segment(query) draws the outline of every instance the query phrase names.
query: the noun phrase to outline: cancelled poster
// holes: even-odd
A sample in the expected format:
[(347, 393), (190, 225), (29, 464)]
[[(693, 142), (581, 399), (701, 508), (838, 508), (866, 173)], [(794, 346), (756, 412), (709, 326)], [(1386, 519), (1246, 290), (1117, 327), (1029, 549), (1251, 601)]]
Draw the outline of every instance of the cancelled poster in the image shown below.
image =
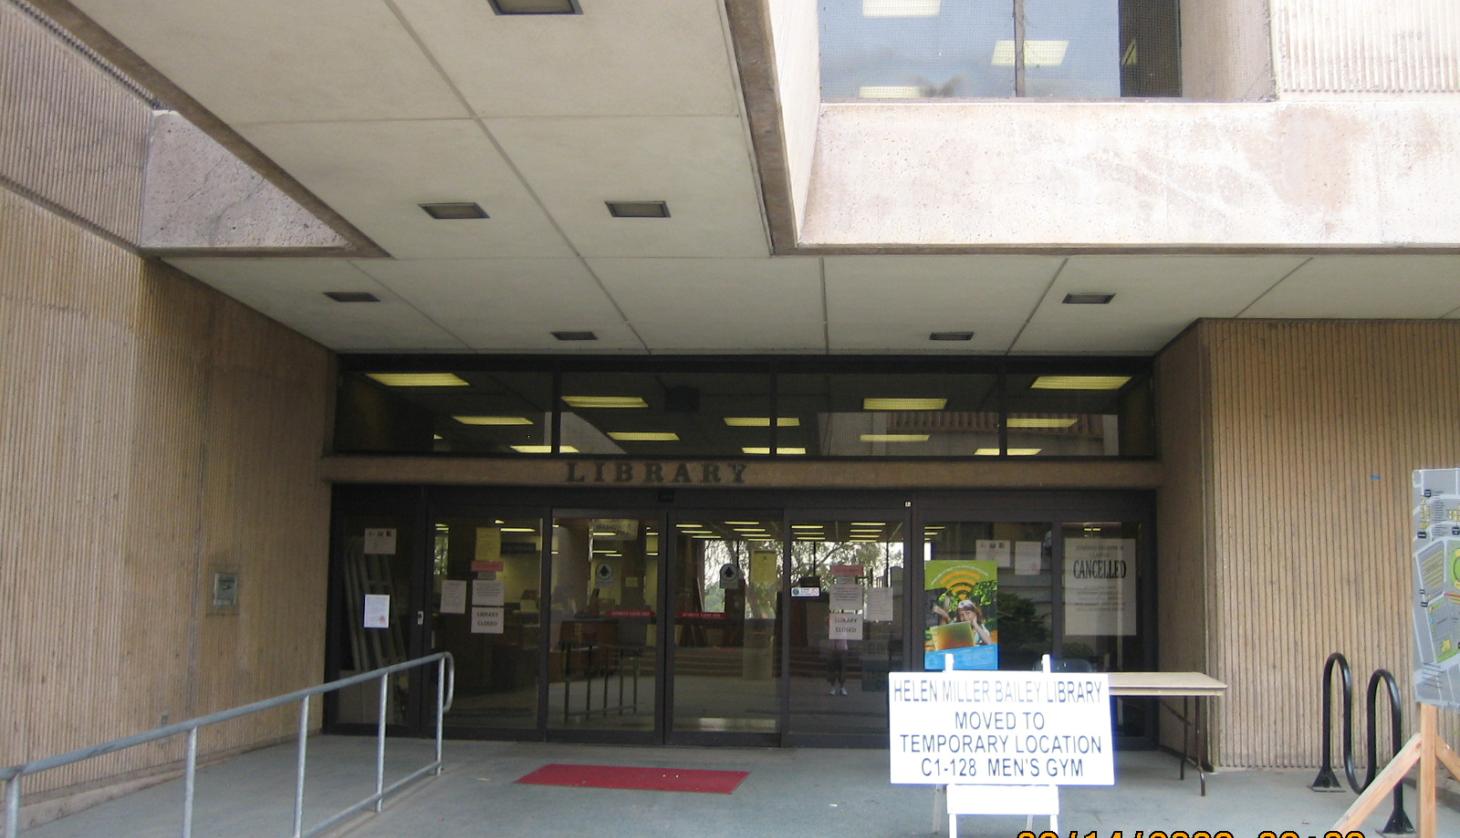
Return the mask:
[(925, 616), (925, 669), (939, 671), (945, 669), (945, 660), (951, 658), (956, 670), (993, 670), (998, 668), (996, 597), (998, 565), (995, 560), (929, 560), (924, 565), (926, 607)]
[(1135, 539), (1073, 538), (1065, 541), (1064, 573), (1062, 594), (1064, 601), (1064, 631), (1067, 636), (1127, 636), (1136, 634), (1136, 609)]

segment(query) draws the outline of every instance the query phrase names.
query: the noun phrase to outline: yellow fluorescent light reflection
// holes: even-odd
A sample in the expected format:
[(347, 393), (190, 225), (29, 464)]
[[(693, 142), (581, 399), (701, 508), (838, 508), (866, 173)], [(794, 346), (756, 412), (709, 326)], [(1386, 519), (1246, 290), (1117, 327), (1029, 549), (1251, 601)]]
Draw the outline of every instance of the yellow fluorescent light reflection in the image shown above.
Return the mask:
[[(780, 455), (804, 455), (807, 450), (803, 447), (789, 447), (777, 446), (776, 453)], [(769, 447), (761, 447), (749, 446), (741, 448), (743, 453), (753, 455), (768, 455), (770, 451)]]
[(871, 18), (916, 17), (932, 17), (940, 15), (941, 0), (862, 0), (862, 17)]
[[(552, 453), (552, 447), (549, 445), (527, 444), (521, 445), (512, 445), (511, 448), (519, 453), (535, 454)], [(562, 445), (559, 450), (563, 453), (579, 453), (575, 446), (568, 445)]]
[(1131, 376), (1105, 375), (1043, 375), (1038, 377), (1030, 385), (1030, 389), (1073, 390), (1118, 390), (1131, 380)]
[(914, 99), (926, 97), (926, 90), (920, 86), (898, 85), (868, 85), (859, 87), (858, 96), (863, 99)]
[(917, 443), (928, 442), (930, 434), (861, 434), (859, 438), (863, 442), (906, 443)]
[(691, 523), (688, 522), (684, 523), (676, 523), (675, 526), (679, 528), (688, 529), (699, 529), (703, 527), (703, 525), (699, 523)]
[(693, 539), (702, 540), (723, 540), (721, 536), (712, 534), (697, 534), (692, 536)]
[(945, 409), (948, 400), (944, 398), (873, 397), (864, 398), (863, 410), (872, 411), (922, 411), (941, 410)]
[[(1055, 67), (1062, 65), (1069, 45), (1069, 40), (1026, 40), (1024, 56), (1026, 68)], [(1013, 40), (998, 40), (992, 53), (991, 66), (1013, 67), (1015, 55)]]
[(599, 395), (579, 395), (577, 396), (564, 396), (563, 401), (571, 407), (583, 409), (621, 409), (648, 408), (647, 404), (643, 398), (637, 396)]
[(673, 432), (609, 432), (607, 436), (618, 441), (641, 442), (658, 442), (679, 441), (678, 433)]
[(1065, 429), (1074, 425), (1078, 421), (1075, 417), (1053, 418), (1046, 418), (1026, 417), (1022, 418), (1014, 417), (1008, 420), (1007, 426), (1012, 429)]
[[(1037, 454), (1043, 449), (1037, 448), (1009, 448), (1007, 453), (1011, 456), (1032, 456)], [(1000, 452), (998, 448), (979, 448), (974, 452), (976, 456), (998, 456)]]
[(502, 527), (501, 532), (504, 533), (536, 533), (536, 529), (531, 527)]
[(466, 425), (483, 426), (513, 426), (532, 425), (533, 421), (525, 417), (502, 416), (466, 415), (452, 415), (453, 420)]
[(793, 524), (790, 528), (797, 530), (803, 529), (808, 530), (820, 530), (824, 528), (824, 524)]
[(366, 373), (367, 377), (384, 385), (394, 387), (455, 387), (470, 386), (468, 382), (453, 373), (407, 373), (380, 372), (376, 373)]
[(735, 521), (727, 520), (720, 523), (731, 526), (738, 526), (759, 527), (761, 522), (755, 521)]
[(613, 531), (593, 531), (590, 536), (597, 537), (612, 537), (618, 534)]
[[(770, 427), (770, 417), (724, 417), (723, 422), (730, 427)], [(777, 427), (800, 427), (799, 417), (791, 417), (783, 416), (776, 419)]]

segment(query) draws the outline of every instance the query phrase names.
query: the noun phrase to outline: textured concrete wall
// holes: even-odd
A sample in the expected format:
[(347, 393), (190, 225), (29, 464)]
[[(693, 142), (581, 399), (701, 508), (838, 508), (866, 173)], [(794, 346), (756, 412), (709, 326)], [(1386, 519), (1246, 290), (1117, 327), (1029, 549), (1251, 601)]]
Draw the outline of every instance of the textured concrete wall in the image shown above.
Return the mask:
[(793, 210), (798, 227), (804, 222), (816, 148), (817, 128), (821, 104), (820, 83), (820, 48), (817, 4), (803, 0), (767, 0), (774, 48), (786, 162), (790, 179)]
[(1258, 100), (1271, 97), (1275, 91), (1272, 56), (1269, 0), (1202, 0), (1180, 4), (1182, 95), (1190, 100), (1219, 101)]
[(1460, 5), (1451, 0), (1392, 0), (1378, 5), (1372, 0), (1272, 0), (1274, 45), (1278, 64), (1277, 81), (1281, 95), (1315, 93), (1334, 94), (1411, 93), (1460, 93)]
[(1460, 121), (1460, 98), (1373, 98), (1264, 103), (989, 102), (964, 104), (824, 105), (807, 214), (799, 235), (803, 245), (1028, 248), (1161, 248), (1454, 246), (1460, 239)]

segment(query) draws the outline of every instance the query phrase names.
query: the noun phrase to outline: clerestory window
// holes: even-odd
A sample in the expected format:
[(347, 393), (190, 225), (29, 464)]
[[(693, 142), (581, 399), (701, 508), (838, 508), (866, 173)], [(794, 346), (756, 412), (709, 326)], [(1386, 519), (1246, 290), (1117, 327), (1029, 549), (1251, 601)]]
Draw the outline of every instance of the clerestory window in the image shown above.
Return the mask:
[(1026, 97), (1077, 99), (1180, 96), (1178, 0), (820, 0), (821, 86), (823, 101), (868, 100), (927, 100)]

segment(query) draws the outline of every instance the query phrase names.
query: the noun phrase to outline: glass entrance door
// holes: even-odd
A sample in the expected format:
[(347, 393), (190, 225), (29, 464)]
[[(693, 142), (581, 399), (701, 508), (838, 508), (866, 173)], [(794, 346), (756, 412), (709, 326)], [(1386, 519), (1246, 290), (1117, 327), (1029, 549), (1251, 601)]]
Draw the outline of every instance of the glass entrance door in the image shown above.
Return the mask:
[(780, 653), (779, 634), (783, 552), (781, 513), (682, 513), (673, 518), (671, 562), (668, 591), (670, 694), (671, 741), (686, 742), (708, 739), (773, 744), (781, 730)]

